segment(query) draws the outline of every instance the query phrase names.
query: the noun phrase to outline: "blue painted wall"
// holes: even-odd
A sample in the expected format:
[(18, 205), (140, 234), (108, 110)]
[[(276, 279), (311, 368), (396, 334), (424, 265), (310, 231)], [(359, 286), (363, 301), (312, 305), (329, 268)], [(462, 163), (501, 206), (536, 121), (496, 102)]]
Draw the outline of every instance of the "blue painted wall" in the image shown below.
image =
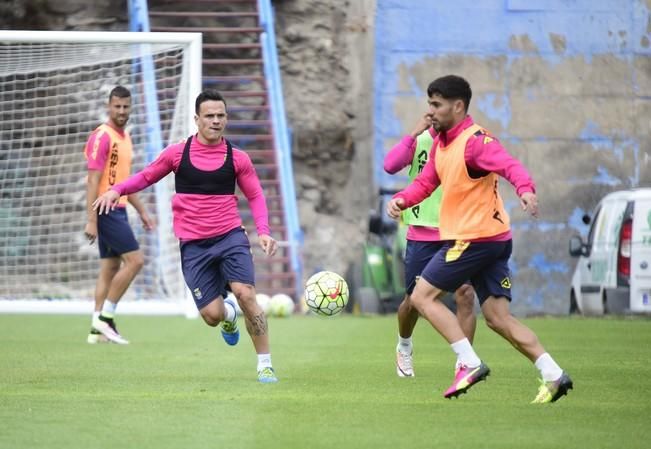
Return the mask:
[[(406, 179), (385, 174), (382, 169), (383, 155), (414, 125), (403, 116), (411, 104), (426, 106), (426, 82), (450, 72), (468, 77), (475, 65), (484, 69), (483, 88), (473, 96), (470, 113), (493, 123), (493, 130), (508, 149), (531, 168), (538, 185), (553, 180), (555, 191), (547, 184), (546, 200), (563, 209), (534, 222), (512, 213), (516, 251), (512, 263), (514, 274), (528, 272), (526, 288), (515, 283), (514, 292), (522, 296), (522, 311), (557, 313), (564, 310), (568, 287), (575, 261), (567, 256), (567, 239), (570, 234), (587, 232), (580, 218), (593, 207), (601, 196), (609, 191), (651, 184), (650, 148), (651, 96), (651, 24), (649, 2), (642, 0), (458, 0), (454, 2), (411, 0), (377, 0), (374, 84), (374, 177), (377, 185), (387, 187), (404, 184)], [(557, 111), (548, 109), (550, 98), (558, 103), (558, 128), (569, 122), (579, 127), (570, 135), (543, 133), (544, 126), (523, 132), (523, 126), (516, 119), (539, 109), (541, 122)], [(514, 73), (522, 74), (523, 61), (538, 61), (546, 70), (540, 85), (523, 83)], [(590, 71), (585, 84), (573, 84), (570, 64), (578, 64)], [(457, 55), (463, 63), (459, 72), (441, 71), (439, 61)], [(576, 169), (573, 173), (555, 172), (554, 163), (564, 156), (571, 158)], [(553, 252), (533, 244), (524, 249), (521, 241), (535, 239), (554, 241)], [(505, 192), (505, 201), (515, 213), (518, 205), (515, 197)], [(487, 61), (496, 61), (493, 73), (486, 74)], [(590, 80), (596, 79), (599, 85), (591, 92)], [(418, 70), (432, 75), (414, 76)], [(630, 120), (622, 119), (622, 111), (630, 115)], [(556, 68), (560, 73), (556, 80), (553, 75)], [(509, 188), (504, 181), (501, 192)]]

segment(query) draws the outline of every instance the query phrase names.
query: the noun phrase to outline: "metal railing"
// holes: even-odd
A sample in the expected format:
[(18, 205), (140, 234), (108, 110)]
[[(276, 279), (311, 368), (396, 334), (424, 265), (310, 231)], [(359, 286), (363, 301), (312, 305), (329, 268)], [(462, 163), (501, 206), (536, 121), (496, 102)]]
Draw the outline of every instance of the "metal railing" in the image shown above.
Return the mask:
[[(154, 65), (149, 49), (150, 44), (142, 44), (135, 46), (134, 52), (140, 53), (136, 59), (138, 67), (133, 71), (142, 73), (143, 94), (145, 102), (146, 131), (145, 152), (147, 164), (153, 162), (167, 143), (163, 141)], [(156, 227), (158, 235), (157, 256), (161, 253), (160, 242), (165, 242), (171, 221), (170, 212), (168, 205), (170, 201), (169, 193), (163, 183), (156, 183), (154, 187), (156, 203), (158, 226)], [(146, 33), (150, 32), (148, 5), (146, 0), (128, 0), (129, 19), (129, 31)], [(201, 70), (200, 66), (193, 68), (194, 74), (185, 73), (189, 77), (187, 97), (191, 100), (200, 88)], [(198, 314), (190, 291), (185, 288), (184, 309), (185, 316), (189, 318), (197, 318)], [(193, 50), (195, 60), (200, 58), (201, 44), (200, 39), (195, 44)], [(189, 131), (194, 127), (191, 113), (186, 124)], [(189, 100), (188, 110), (193, 111), (193, 101)], [(184, 56), (184, 64), (189, 64), (189, 59)], [(165, 278), (164, 273), (159, 273), (161, 279)], [(193, 75), (196, 82), (192, 81)]]
[(296, 294), (300, 296), (302, 289), (302, 261), (300, 253), (303, 242), (303, 235), (299, 224), (292, 164), (290, 139), (284, 104), (281, 79), (279, 67), (274, 24), (274, 13), (270, 0), (258, 0), (258, 9), (260, 16), (260, 25), (263, 29), (261, 36), (261, 43), (264, 66), (264, 71), (269, 97), (274, 141), (276, 154), (279, 167), (279, 180), (284, 206), (284, 216), (286, 224), (291, 267), (296, 276)]
[[(278, 162), (279, 180), (283, 203), (284, 216), (287, 230), (287, 242), (280, 242), (289, 247), (291, 269), (296, 275), (296, 295), (302, 293), (302, 261), (300, 252), (303, 244), (303, 235), (299, 224), (291, 154), (290, 131), (287, 124), (278, 59), (274, 25), (274, 13), (270, 0), (258, 0), (258, 10), (263, 31), (260, 35), (265, 78), (269, 97), (272, 128), (276, 158)], [(147, 127), (151, 132), (147, 147), (147, 161), (162, 148), (162, 139), (160, 129), (160, 121), (156, 98), (155, 85), (153, 81), (146, 78), (150, 72), (146, 58), (142, 60), (145, 91), (147, 102)], [(128, 0), (131, 31), (149, 32), (150, 28), (149, 22), (147, 0)]]

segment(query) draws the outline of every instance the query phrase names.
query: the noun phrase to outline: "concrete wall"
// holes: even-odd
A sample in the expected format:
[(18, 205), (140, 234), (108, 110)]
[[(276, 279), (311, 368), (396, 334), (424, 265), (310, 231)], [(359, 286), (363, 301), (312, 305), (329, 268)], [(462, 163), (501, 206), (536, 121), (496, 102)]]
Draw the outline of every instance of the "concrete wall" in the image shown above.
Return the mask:
[(436, 77), (452, 73), (468, 78), (474, 91), (470, 111), (475, 120), (497, 135), (508, 150), (528, 167), (538, 186), (542, 217), (530, 221), (521, 210), (510, 184), (503, 180), (500, 189), (512, 218), (515, 250), (511, 261), (515, 314), (566, 313), (569, 302), (569, 283), (576, 262), (568, 256), (567, 246), (570, 235), (588, 231), (579, 218), (591, 210), (603, 195), (614, 190), (651, 185), (651, 0), (458, 0), (454, 2), (411, 0), (377, 0), (374, 96), (375, 135), (375, 183), (384, 186), (403, 186), (407, 180), (382, 173), (382, 156), (408, 131), (426, 108), (426, 85)]

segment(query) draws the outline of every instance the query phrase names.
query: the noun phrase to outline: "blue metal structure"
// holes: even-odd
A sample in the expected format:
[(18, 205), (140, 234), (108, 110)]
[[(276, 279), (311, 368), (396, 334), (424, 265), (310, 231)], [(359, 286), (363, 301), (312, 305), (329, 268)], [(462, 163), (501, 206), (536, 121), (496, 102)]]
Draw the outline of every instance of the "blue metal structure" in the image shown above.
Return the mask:
[[(146, 159), (147, 163), (152, 162), (163, 148), (162, 136), (154, 72), (153, 60), (143, 51), (143, 55), (140, 59), (143, 82), (147, 125), (146, 126)], [(136, 32), (150, 32), (149, 22), (147, 4), (146, 0), (129, 0), (128, 3), (130, 19), (129, 31)]]
[[(271, 119), (281, 193), (283, 200), (284, 219), (286, 224), (291, 268), (295, 274), (297, 295), (302, 291), (302, 261), (299, 253), (303, 243), (303, 236), (299, 224), (292, 164), (290, 132), (287, 124), (275, 36), (273, 10), (270, 0), (258, 0), (257, 4), (262, 32), (260, 37), (264, 64), (264, 72), (269, 98)], [(144, 84), (146, 107), (148, 140), (146, 144), (147, 158), (148, 163), (154, 159), (163, 147), (155, 83), (153, 76), (153, 65), (150, 58), (143, 57), (141, 61)], [(130, 31), (150, 32), (148, 9), (146, 0), (129, 0), (130, 22)]]
[(275, 36), (274, 21), (274, 14), (270, 0), (258, 0), (258, 9), (260, 17), (260, 25), (264, 30), (261, 36), (262, 51), (264, 63), (264, 71), (269, 97), (275, 148), (278, 163), (279, 177), (284, 206), (285, 221), (287, 228), (287, 235), (290, 247), (290, 256), (292, 269), (296, 275), (296, 293), (302, 292), (302, 262), (300, 256), (300, 248), (303, 242), (303, 236), (299, 224), (291, 156), (291, 146), (286, 118)]

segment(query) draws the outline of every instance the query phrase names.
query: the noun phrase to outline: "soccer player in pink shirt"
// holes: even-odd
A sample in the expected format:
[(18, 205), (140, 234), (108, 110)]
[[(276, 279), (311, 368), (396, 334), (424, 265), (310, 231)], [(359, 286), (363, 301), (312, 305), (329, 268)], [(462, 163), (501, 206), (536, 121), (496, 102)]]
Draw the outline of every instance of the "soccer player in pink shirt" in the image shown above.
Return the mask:
[(88, 173), (87, 180), (87, 213), (88, 219), (85, 229), (85, 235), (91, 243), (97, 240), (100, 257), (100, 270), (95, 289), (95, 305), (90, 332), (86, 341), (91, 344), (108, 341), (120, 344), (129, 343), (117, 330), (114, 319), (118, 303), (135, 277), (143, 266), (144, 257), (128, 221), (126, 207), (129, 202), (138, 212), (146, 230), (153, 229), (154, 223), (136, 194), (126, 195), (119, 198), (113, 214), (100, 216), (91, 206), (100, 194), (105, 192), (112, 186), (127, 179), (130, 175), (132, 156), (132, 143), (129, 134), (125, 128), (131, 112), (131, 92), (123, 86), (116, 86), (109, 94), (108, 110), (109, 116), (107, 122), (97, 127), (88, 138), (84, 153), (87, 160)]
[(538, 392), (532, 403), (547, 403), (556, 401), (573, 388), (573, 382), (544, 348), (535, 333), (514, 317), (509, 310), (511, 298), (511, 281), (508, 263), (512, 250), (510, 221), (498, 190), (499, 176), (504, 177), (515, 187), (523, 209), (535, 217), (539, 213), (534, 183), (524, 166), (509, 154), (494, 136), (475, 123), (467, 112), (472, 93), (469, 83), (459, 76), (449, 75), (436, 79), (427, 87), (433, 126), (439, 133), (423, 170), (409, 186), (387, 203), (387, 214), (394, 218), (399, 218), (402, 210), (418, 203), (428, 196), (440, 185), (442, 189), (439, 231), (442, 239), (449, 241), (432, 258), (424, 269), (412, 295), (412, 302), (417, 309), (448, 342), (462, 364), (452, 384), (443, 395), (447, 398), (456, 397), (487, 377), (491, 370), (479, 357), (463, 332), (456, 318), (440, 301), (443, 291), (453, 291), (469, 278), (477, 294), (487, 325), (532, 362), (539, 371), (542, 379)]
[(249, 202), (262, 250), (269, 256), (277, 251), (277, 243), (270, 235), (267, 205), (259, 179), (247, 153), (233, 147), (223, 136), (227, 123), (226, 102), (220, 93), (214, 90), (203, 90), (195, 100), (195, 120), (198, 132), (184, 141), (167, 146), (155, 161), (124, 182), (116, 185), (94, 202), (93, 207), (102, 215), (112, 211), (121, 195), (137, 192), (157, 182), (168, 174), (174, 171), (176, 193), (172, 200), (174, 232), (180, 243), (182, 269), (186, 284), (192, 293), (196, 305), (205, 323), (213, 327), (221, 324), (221, 334), (228, 345), (235, 345), (239, 340), (236, 305), (227, 295), (227, 289), (234, 294), (244, 315), (247, 329), (258, 357), (257, 370), (258, 380), (263, 383), (278, 382), (272, 366), (266, 316), (256, 301), (254, 267), (250, 244), (237, 208), (236, 183)]

